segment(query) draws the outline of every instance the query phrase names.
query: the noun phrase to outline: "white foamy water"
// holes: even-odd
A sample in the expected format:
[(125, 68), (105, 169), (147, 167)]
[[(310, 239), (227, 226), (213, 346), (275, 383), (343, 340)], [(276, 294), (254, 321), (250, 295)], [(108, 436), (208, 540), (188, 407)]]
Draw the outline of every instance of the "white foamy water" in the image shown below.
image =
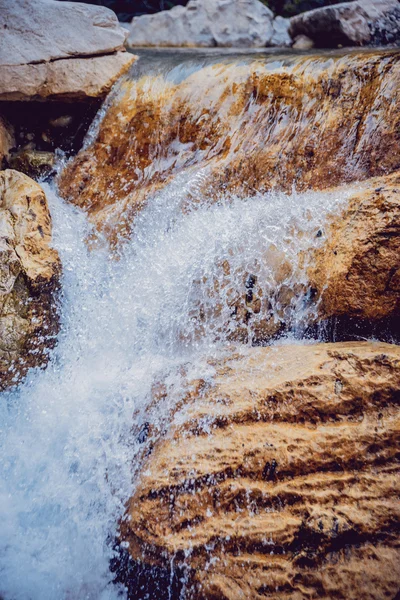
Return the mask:
[[(327, 214), (340, 208), (348, 194), (260, 194), (248, 199), (222, 198), (212, 206), (197, 204), (191, 212), (181, 211), (189, 193), (195, 196), (205, 174), (200, 171), (177, 179), (150, 201), (137, 219), (131, 240), (124, 246), (120, 261), (110, 258), (106, 249), (89, 251), (84, 240), (90, 232), (85, 215), (61, 200), (46, 186), (53, 216), (54, 241), (63, 262), (62, 297), (60, 303), (62, 325), (57, 346), (45, 371), (31, 371), (25, 383), (16, 391), (3, 394), (0, 400), (0, 594), (7, 600), (92, 600), (116, 598), (120, 591), (113, 585), (109, 565), (118, 524), (134, 484), (136, 444), (131, 427), (139, 422), (148, 404), (154, 382), (164, 379), (179, 397), (182, 364), (193, 378), (208, 368), (200, 357), (210, 356), (223, 346), (236, 326), (230, 299), (243, 295), (248, 274), (254, 275), (265, 297), (271, 297), (268, 310), (278, 310), (274, 293), (279, 286), (306, 283), (305, 266), (299, 264), (299, 256), (324, 240), (323, 227)], [(285, 316), (294, 332), (313, 309), (300, 296), (288, 305)], [(285, 260), (293, 267), (283, 278), (280, 267)]]

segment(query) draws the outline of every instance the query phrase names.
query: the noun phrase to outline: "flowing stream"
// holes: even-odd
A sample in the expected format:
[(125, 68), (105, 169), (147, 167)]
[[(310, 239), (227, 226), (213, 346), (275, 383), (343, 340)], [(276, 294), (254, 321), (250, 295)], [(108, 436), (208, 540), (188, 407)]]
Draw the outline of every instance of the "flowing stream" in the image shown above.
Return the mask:
[[(328, 215), (341, 209), (352, 190), (336, 192), (287, 192), (255, 190), (244, 197), (228, 191), (217, 191), (213, 203), (202, 201), (203, 185), (208, 176), (208, 166), (200, 163), (192, 169), (173, 175), (168, 184), (152, 195), (136, 218), (129, 239), (123, 245), (117, 261), (106, 246), (90, 250), (86, 241), (94, 228), (84, 211), (61, 200), (53, 186), (45, 185), (53, 220), (54, 242), (62, 261), (61, 331), (46, 370), (32, 370), (20, 388), (1, 394), (0, 408), (0, 596), (6, 600), (107, 600), (124, 596), (124, 591), (113, 583), (109, 566), (120, 519), (134, 486), (140, 441), (132, 432), (140, 428), (157, 381), (165, 381), (177, 399), (184, 393), (185, 380), (201, 376), (212, 377), (212, 368), (206, 360), (231, 343), (253, 343), (253, 328), (238, 322), (238, 312), (232, 308), (239, 297), (258, 287), (260, 297), (269, 301), (253, 309), (255, 321), (264, 319), (266, 312), (287, 325), (285, 334), (272, 343), (292, 338), (302, 339), (304, 324), (316, 308), (307, 297), (307, 257), (324, 239), (324, 224)], [(279, 291), (298, 289), (284, 305)], [(163, 412), (153, 417), (162, 423)], [(239, 328), (242, 338), (234, 335)]]

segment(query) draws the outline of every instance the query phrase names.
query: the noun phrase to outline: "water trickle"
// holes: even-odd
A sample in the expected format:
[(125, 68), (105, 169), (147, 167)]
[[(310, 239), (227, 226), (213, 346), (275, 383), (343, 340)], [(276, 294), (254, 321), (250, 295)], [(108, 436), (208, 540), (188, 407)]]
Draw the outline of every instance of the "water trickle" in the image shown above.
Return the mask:
[[(151, 425), (146, 411), (159, 381), (171, 391), (170, 398), (177, 401), (185, 392), (185, 381), (213, 374), (208, 359), (229, 343), (263, 341), (286, 327), (286, 335), (299, 337), (315, 308), (307, 295), (307, 268), (312, 249), (323, 243), (326, 216), (342, 207), (351, 192), (254, 192), (244, 197), (221, 191), (215, 194), (212, 203), (203, 200), (204, 181), (209, 177), (208, 165), (200, 165), (173, 176), (165, 187), (152, 195), (135, 220), (129, 240), (123, 244), (117, 261), (105, 245), (87, 248), (93, 228), (84, 212), (61, 200), (52, 188), (45, 186), (53, 218), (54, 240), (63, 264), (62, 295), (60, 302), (62, 325), (58, 341), (46, 371), (31, 371), (24, 385), (0, 397), (0, 592), (6, 600), (92, 600), (117, 598), (124, 592), (113, 584), (109, 567), (119, 520), (132, 493), (138, 457)], [(160, 426), (167, 417), (168, 405), (153, 417)]]

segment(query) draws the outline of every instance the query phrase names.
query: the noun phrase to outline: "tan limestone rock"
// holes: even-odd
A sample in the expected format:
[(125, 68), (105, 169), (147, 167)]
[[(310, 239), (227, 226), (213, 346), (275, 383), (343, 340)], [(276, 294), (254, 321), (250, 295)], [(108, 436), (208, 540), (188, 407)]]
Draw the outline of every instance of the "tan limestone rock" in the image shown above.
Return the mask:
[(0, 171), (0, 390), (20, 380), (29, 367), (45, 365), (46, 359), (46, 351), (54, 342), (54, 336), (58, 328), (57, 312), (54, 303), (60, 271), (60, 264), (57, 252), (51, 246), (51, 220), (45, 194), (38, 184), (23, 174), (12, 170)]
[(0, 28), (2, 32), (0, 40), (0, 65), (20, 65), (46, 62), (78, 56), (104, 55), (115, 52), (123, 48), (126, 32), (120, 25), (114, 12), (102, 6), (95, 6), (78, 2), (60, 2), (53, 0), (12, 0), (0, 0)]
[(28, 100), (49, 99), (66, 100), (104, 97), (121, 75), (125, 73), (135, 60), (134, 56), (126, 52), (118, 52), (114, 54), (90, 57), (56, 60), (58, 61), (12, 66), (0, 66), (0, 100)]
[(363, 189), (352, 197), (342, 213), (332, 217), (326, 228), (326, 243), (315, 252), (314, 265), (309, 272), (311, 286), (317, 289), (321, 297), (319, 313), (322, 318), (343, 315), (374, 321), (385, 318), (400, 318), (400, 173), (396, 172), (388, 176), (369, 180)]
[(120, 531), (132, 559), (153, 578), (153, 593), (157, 595), (157, 573), (179, 572), (188, 599), (216, 600), (262, 599), (345, 598), (349, 600), (395, 598), (400, 574), (399, 534), (400, 512), (398, 497), (400, 490), (399, 467), (396, 459), (399, 440), (400, 347), (388, 344), (359, 342), (352, 343), (282, 346), (246, 349), (214, 362), (215, 379), (195, 382), (181, 403), (162, 434), (151, 434), (144, 446), (141, 474)]
[(104, 7), (72, 2), (60, 2), (53, 0), (38, 0), (34, 2), (27, 0), (0, 0), (0, 29), (2, 33), (0, 40), (0, 100), (32, 100), (49, 99), (66, 100), (104, 97), (118, 78), (123, 74), (136, 58), (124, 51), (124, 43), (127, 32), (118, 22), (116, 15), (110, 10)]

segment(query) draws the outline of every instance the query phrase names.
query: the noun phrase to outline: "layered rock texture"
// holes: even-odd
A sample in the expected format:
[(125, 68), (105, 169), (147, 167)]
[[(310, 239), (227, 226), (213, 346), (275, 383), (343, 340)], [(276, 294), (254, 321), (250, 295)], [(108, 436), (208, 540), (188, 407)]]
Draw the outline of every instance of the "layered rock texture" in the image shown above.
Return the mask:
[(41, 366), (46, 363), (48, 350), (52, 345), (58, 329), (58, 323), (55, 299), (60, 271), (60, 264), (57, 252), (51, 246), (51, 221), (45, 194), (39, 185), (25, 175), (12, 170), (0, 171), (0, 341), (0, 390), (19, 381), (30, 367)]
[(104, 97), (121, 74), (127, 70), (134, 60), (133, 56), (124, 51), (125, 30), (120, 26), (114, 13), (106, 8), (70, 2), (58, 2), (54, 0), (39, 0), (35, 2), (28, 0), (0, 0), (0, 26), (2, 33), (0, 40), (0, 100), (63, 99), (77, 99), (99, 97)]
[(346, 46), (361, 45), (373, 45), (398, 44), (400, 40), (400, 6), (398, 0), (359, 0), (352, 2), (345, 2), (319, 8), (299, 14), (291, 19), (290, 33), (294, 39), (300, 35), (305, 35), (312, 39), (318, 47), (335, 47), (339, 44)]
[[(177, 596), (183, 589), (185, 599), (258, 599), (345, 598), (349, 600), (393, 598), (398, 594), (400, 571), (399, 527), (400, 523), (398, 450), (399, 420), (400, 347), (380, 343), (346, 343), (247, 349), (215, 362), (215, 378), (197, 381), (179, 405), (167, 434), (150, 432), (143, 451), (145, 458), (139, 482), (128, 508), (128, 518), (121, 524), (121, 535), (133, 561), (130, 574), (125, 573), (132, 597), (164, 597), (165, 583), (169, 581)], [(137, 583), (144, 573), (147, 577), (149, 596), (141, 595)]]
[(277, 57), (244, 63), (212, 64), (197, 70), (182, 68), (179, 82), (159, 76), (144, 76), (135, 81), (125, 83), (106, 111), (96, 139), (70, 163), (61, 176), (60, 189), (64, 196), (86, 210), (97, 227), (115, 242), (129, 232), (134, 216), (149, 196), (165, 186), (175, 176), (203, 166), (203, 197), (211, 200), (228, 191), (244, 196), (273, 187), (291, 191), (294, 184), (298, 189), (322, 189), (389, 173), (400, 168), (399, 148), (400, 56), (398, 51), (368, 52), (329, 56)]
[(288, 31), (289, 23), (280, 17), (275, 22), (273, 12), (258, 0), (190, 0), (186, 7), (177, 6), (169, 10), (154, 14), (136, 17), (132, 20), (131, 29), (127, 42), (131, 46), (156, 46), (211, 47), (215, 46), (226, 47), (260, 47), (276, 45), (281, 46), (290, 45), (291, 41)]
[(343, 316), (353, 317), (373, 323), (388, 318), (394, 322), (400, 318), (400, 173), (396, 172), (389, 176), (370, 180), (364, 188), (353, 196), (342, 213), (333, 217), (326, 227), (326, 241), (315, 254), (312, 267), (309, 272), (311, 286), (317, 289), (322, 299), (319, 309), (320, 317)]

